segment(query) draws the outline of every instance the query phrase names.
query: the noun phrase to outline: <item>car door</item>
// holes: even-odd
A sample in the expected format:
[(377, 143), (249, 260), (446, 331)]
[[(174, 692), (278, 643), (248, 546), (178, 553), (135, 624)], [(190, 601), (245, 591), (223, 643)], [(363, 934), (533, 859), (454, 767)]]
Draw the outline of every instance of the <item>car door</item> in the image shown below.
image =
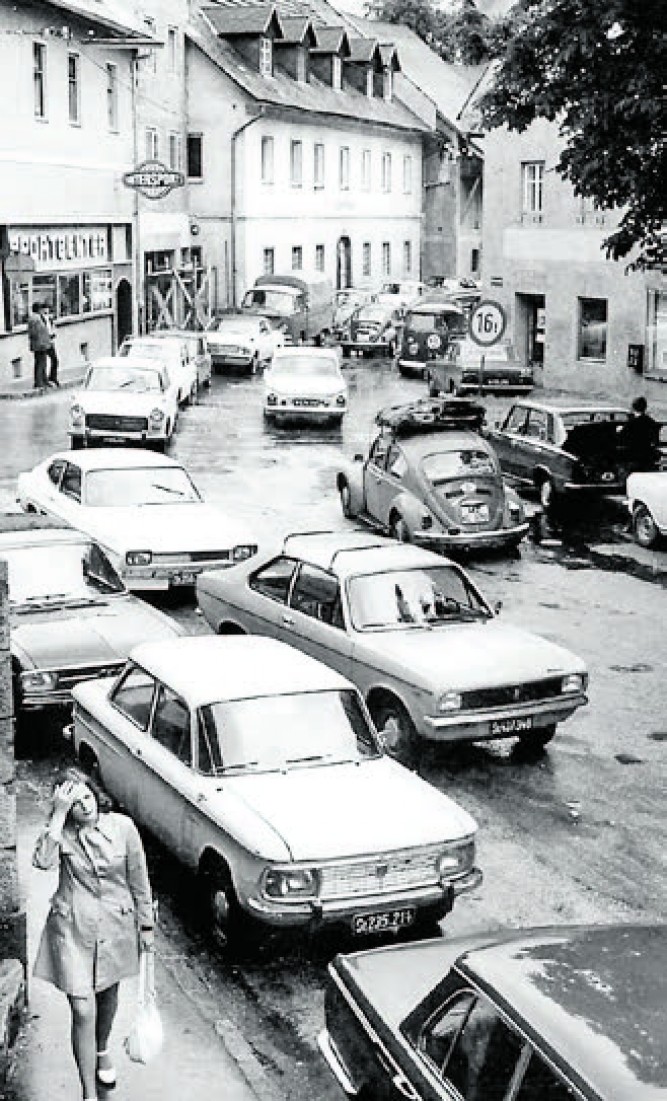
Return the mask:
[(81, 467), (75, 462), (67, 461), (57, 491), (52, 502), (52, 508), (48, 508), (55, 515), (66, 520), (74, 526), (81, 522), (82, 483), (83, 483)]
[(518, 403), (513, 406), (499, 429), (490, 433), (490, 438), (498, 456), (503, 473), (522, 480), (527, 480), (529, 476), (526, 471), (525, 462), (525, 454), (522, 450), (529, 410), (525, 405)]
[(250, 575), (246, 594), (238, 606), (229, 610), (231, 619), (239, 619), (244, 627), (252, 633), (257, 633), (283, 640), (290, 641), (286, 636), (291, 630), (291, 616), (287, 607), (290, 588), (298, 566), (297, 560), (287, 555), (279, 555)]
[(381, 523), (382, 503), (384, 496), (384, 484), (386, 473), (385, 467), (390, 441), (387, 437), (380, 433), (371, 446), (363, 472), (363, 483), (365, 506), (365, 510), (370, 517)]
[(559, 454), (552, 445), (552, 418), (546, 410), (531, 407), (523, 432), (517, 442), (514, 453), (514, 457), (521, 480), (535, 484), (535, 472), (538, 468), (553, 471), (555, 467), (564, 466), (565, 458), (561, 463)]
[(283, 617), (284, 632), (281, 638), (346, 676), (351, 677), (352, 643), (346, 629), (339, 582), (336, 576), (316, 566), (301, 561), (290, 589), (288, 608)]
[(59, 517), (58, 506), (60, 485), (67, 463), (65, 459), (55, 459), (46, 468), (42, 467), (36, 468), (29, 477), (30, 481), (28, 490), (22, 498), (22, 505), (31, 504), (40, 511)]
[(109, 713), (105, 719), (109, 724), (109, 733), (101, 726), (97, 747), (101, 775), (108, 790), (134, 818), (143, 823), (145, 774), (144, 756), (151, 721), (156, 688), (156, 679), (141, 667), (130, 662), (109, 694)]
[(258, 330), (257, 341), (260, 361), (265, 364), (271, 361), (275, 345), (271, 327), (266, 320), (260, 319), (258, 325)]

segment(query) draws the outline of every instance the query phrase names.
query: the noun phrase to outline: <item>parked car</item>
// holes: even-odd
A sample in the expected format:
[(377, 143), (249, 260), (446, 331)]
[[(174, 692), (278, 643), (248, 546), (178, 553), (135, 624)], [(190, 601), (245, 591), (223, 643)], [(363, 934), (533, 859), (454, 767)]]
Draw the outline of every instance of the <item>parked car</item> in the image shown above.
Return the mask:
[(365, 457), (358, 454), (338, 471), (336, 482), (344, 516), (364, 520), (404, 542), (411, 542), (438, 550), (486, 550), (494, 548), (515, 548), (529, 531), (522, 502), (513, 490), (505, 487), (495, 451), (479, 433), (484, 413), (483, 407), (460, 399), (419, 401), (382, 410), (377, 417), (378, 430)]
[(340, 343), (344, 356), (353, 351), (373, 354), (378, 353), (393, 358), (396, 352), (402, 327), (401, 310), (381, 303), (371, 303), (360, 307), (354, 311), (340, 339)]
[(377, 296), (377, 301), (384, 304), (403, 311), (414, 304), (426, 291), (425, 283), (415, 280), (405, 280), (397, 281), (389, 280), (382, 283)]
[(284, 345), (284, 334), (272, 327), (267, 318), (250, 314), (234, 313), (226, 313), (214, 317), (209, 323), (205, 336), (214, 367), (218, 370), (227, 367), (240, 368), (254, 374), (262, 367), (270, 365), (276, 348)]
[(337, 957), (330, 966), (325, 1005), (326, 1027), (319, 1037), (320, 1047), (341, 1088), (341, 1096), (401, 1101), (406, 1098), (439, 1101), (663, 1101), (667, 1098), (667, 982), (664, 964), (667, 952), (667, 925), (627, 925), (563, 927), (519, 931), (495, 938), (481, 936), (388, 947)]
[(194, 363), (198, 391), (204, 388), (210, 388), (212, 380), (212, 362), (205, 335), (203, 330), (168, 328), (170, 329), (156, 329), (151, 332), (151, 337), (184, 345), (187, 353)]
[(88, 536), (62, 523), (42, 517), (0, 513), (0, 558), (8, 564), (10, 642), (15, 711), (22, 719), (27, 713), (71, 704), (71, 689), (82, 681), (119, 672), (132, 648), (140, 642), (176, 637), (184, 633), (175, 621), (129, 593), (105, 553)]
[(208, 913), (224, 938), (240, 933), (253, 919), (273, 928), (343, 926), (359, 935), (398, 930), (421, 919), (436, 920), (450, 910), (457, 895), (477, 885), (482, 877), (475, 865), (475, 821), (456, 803), (384, 755), (358, 692), (348, 680), (290, 647), (269, 639), (200, 636), (136, 647), (119, 679), (91, 682), (75, 690), (73, 741), (83, 765), (98, 772), (110, 793), (187, 865), (199, 873)]
[(563, 494), (600, 493), (606, 494), (623, 493), (625, 486), (625, 471), (622, 453), (619, 448), (619, 428), (629, 419), (627, 409), (578, 401), (571, 399), (562, 400), (523, 399), (514, 403), (498, 427), (488, 432), (488, 437), (498, 455), (503, 473), (520, 484), (537, 489), (543, 507), (548, 510)]
[(340, 369), (338, 352), (332, 348), (295, 348), (287, 346), (276, 350), (271, 366), (264, 374), (264, 416), (271, 421), (293, 419), (340, 424), (347, 410), (347, 383)]
[(285, 344), (296, 344), (320, 340), (331, 335), (333, 331), (334, 305), (334, 292), (332, 282), (319, 272), (309, 274), (300, 272), (284, 274), (268, 274), (257, 277), (253, 287), (246, 291), (241, 304), (242, 310), (268, 317), (273, 327), (283, 333)]
[(467, 330), (467, 323), (463, 311), (456, 305), (447, 301), (435, 302), (425, 300), (408, 309), (405, 315), (399, 351), (398, 366), (401, 375), (427, 377), (431, 364), (445, 355), (453, 337), (463, 335)]
[(192, 586), (198, 573), (208, 566), (225, 567), (257, 552), (242, 526), (204, 502), (185, 469), (172, 459), (139, 450), (102, 448), (78, 453), (74, 459), (71, 452), (58, 452), (18, 477), (18, 500), (25, 511), (42, 513), (74, 525), (98, 542), (130, 590), (164, 590), (179, 586)]
[(178, 386), (178, 396), (179, 404), (191, 404), (196, 402), (198, 393), (197, 365), (185, 341), (166, 341), (155, 335), (126, 338), (120, 346), (118, 354), (122, 357), (150, 359), (162, 362)]
[(557, 644), (502, 622), (462, 567), (425, 549), (355, 533), (330, 532), (288, 536), (280, 549), (227, 571), (206, 571), (197, 580), (197, 599), (208, 623), (217, 633), (249, 632), (278, 638), (322, 660), (352, 680), (360, 688), (376, 726), (399, 756), (413, 761), (420, 738), (445, 742), (517, 736), (536, 749), (551, 741), (558, 723), (586, 703), (587, 672), (582, 660)]
[(528, 393), (535, 385), (533, 367), (526, 362), (518, 360), (513, 345), (509, 342), (502, 342), (485, 349), (465, 337), (450, 340), (443, 356), (435, 358), (428, 364), (426, 375), (430, 395), (435, 396), (448, 393), (463, 394), (474, 392), (482, 393), (487, 392), (505, 393), (510, 391)]
[(335, 291), (334, 300), (333, 334), (335, 339), (341, 338), (352, 315), (359, 307), (375, 302), (377, 295), (377, 289), (358, 287), (349, 287)]
[(109, 356), (98, 359), (87, 370), (82, 387), (75, 393), (70, 407), (68, 431), (72, 449), (80, 449), (94, 443), (114, 443), (145, 444), (157, 450), (164, 450), (173, 435), (178, 417), (178, 386), (171, 378), (167, 369), (158, 359), (135, 357), (130, 361), (126, 358)]
[(660, 471), (633, 473), (627, 479), (626, 491), (634, 536), (638, 544), (644, 547), (651, 547), (667, 535), (667, 470)]

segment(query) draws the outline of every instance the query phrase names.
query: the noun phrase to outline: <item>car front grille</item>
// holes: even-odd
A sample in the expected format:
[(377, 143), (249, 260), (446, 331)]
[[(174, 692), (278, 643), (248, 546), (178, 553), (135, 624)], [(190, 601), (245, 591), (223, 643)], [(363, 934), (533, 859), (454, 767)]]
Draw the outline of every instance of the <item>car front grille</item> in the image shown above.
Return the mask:
[(440, 846), (382, 856), (348, 863), (325, 866), (320, 870), (321, 894), (323, 901), (380, 894), (390, 894), (400, 890), (427, 887), (438, 883), (436, 863), (438, 856), (443, 852), (444, 846)]
[(153, 563), (159, 565), (181, 565), (184, 563), (198, 563), (216, 561), (225, 561), (230, 559), (230, 549), (219, 550), (205, 551), (189, 551), (162, 553), (153, 554)]
[(542, 701), (561, 696), (562, 677), (558, 676), (524, 684), (478, 689), (462, 693), (462, 709), (477, 709), (493, 707), (504, 707), (514, 704), (521, 704)]
[(89, 414), (86, 418), (86, 426), (91, 429), (112, 432), (147, 432), (148, 424), (147, 418), (142, 417), (98, 414)]

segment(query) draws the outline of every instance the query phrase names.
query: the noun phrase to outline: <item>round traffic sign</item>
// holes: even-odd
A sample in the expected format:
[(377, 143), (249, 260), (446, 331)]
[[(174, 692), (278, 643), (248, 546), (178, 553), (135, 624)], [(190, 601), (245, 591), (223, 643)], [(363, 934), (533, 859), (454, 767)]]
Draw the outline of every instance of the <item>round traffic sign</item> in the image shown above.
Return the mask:
[(498, 342), (502, 337), (505, 331), (507, 320), (504, 309), (501, 304), (493, 300), (481, 300), (472, 311), (469, 324), (470, 337), (479, 345), (488, 347)]

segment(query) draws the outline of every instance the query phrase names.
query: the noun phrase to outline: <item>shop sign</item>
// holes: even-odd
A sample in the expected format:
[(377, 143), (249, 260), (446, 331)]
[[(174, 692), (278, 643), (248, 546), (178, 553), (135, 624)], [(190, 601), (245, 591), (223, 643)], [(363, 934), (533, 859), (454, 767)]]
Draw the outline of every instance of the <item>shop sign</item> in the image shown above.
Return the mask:
[(126, 187), (137, 190), (148, 199), (157, 200), (167, 196), (173, 189), (185, 186), (185, 176), (181, 172), (171, 169), (160, 161), (154, 160), (147, 160), (138, 165), (134, 170), (123, 175), (123, 182)]
[(60, 267), (79, 267), (93, 263), (108, 263), (108, 242), (106, 229), (93, 228), (87, 229), (67, 230), (57, 229), (10, 230), (8, 235), (10, 255), (30, 257), (39, 270), (47, 270)]

